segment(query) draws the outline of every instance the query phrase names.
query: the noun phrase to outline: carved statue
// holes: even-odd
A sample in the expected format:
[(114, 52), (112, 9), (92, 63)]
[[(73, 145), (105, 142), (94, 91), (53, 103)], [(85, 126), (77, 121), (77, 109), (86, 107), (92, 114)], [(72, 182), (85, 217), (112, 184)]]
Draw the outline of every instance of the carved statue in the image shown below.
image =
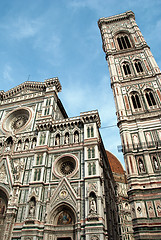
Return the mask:
[(24, 163), (22, 159), (21, 160), (14, 162), (14, 177), (15, 181), (19, 181), (21, 176), (22, 171), (24, 166)]
[(144, 165), (142, 160), (139, 160), (139, 167), (140, 173), (144, 173), (145, 171)]
[(5, 151), (8, 152), (11, 150), (12, 144), (10, 143), (8, 143), (6, 147)]
[(0, 182), (6, 184), (8, 183), (7, 176), (4, 165), (2, 165), (2, 167), (0, 169)]
[(33, 139), (32, 143), (31, 148), (35, 148), (36, 146), (36, 139)]
[(79, 137), (78, 133), (75, 133), (74, 138), (74, 142), (77, 143), (79, 142)]
[(65, 139), (65, 144), (69, 144), (69, 136), (70, 135), (66, 134)]
[(27, 141), (25, 141), (25, 144), (24, 149), (27, 150), (29, 149), (29, 142)]
[(29, 204), (29, 217), (32, 218), (35, 216), (35, 209), (36, 205), (35, 201), (31, 200)]
[(155, 157), (153, 158), (154, 162), (154, 166), (157, 171), (159, 168), (158, 162), (156, 158)]
[(60, 145), (60, 138), (58, 134), (56, 137), (55, 145)]
[(17, 147), (17, 151), (21, 151), (21, 142), (19, 140)]
[(89, 212), (92, 213), (96, 213), (96, 203), (94, 198), (93, 196), (90, 200), (90, 208)]

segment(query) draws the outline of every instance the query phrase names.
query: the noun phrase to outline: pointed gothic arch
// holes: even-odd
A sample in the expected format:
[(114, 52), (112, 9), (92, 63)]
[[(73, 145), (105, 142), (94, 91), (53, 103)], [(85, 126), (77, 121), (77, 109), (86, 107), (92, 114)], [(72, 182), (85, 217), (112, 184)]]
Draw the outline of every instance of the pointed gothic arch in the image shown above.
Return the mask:
[(135, 91), (134, 91), (130, 93), (132, 104), (134, 109), (140, 109), (141, 108), (141, 104), (140, 100), (139, 93)]
[(51, 216), (47, 216), (47, 223), (45, 224), (44, 233), (48, 236), (57, 236), (57, 239), (70, 239), (74, 240), (76, 237), (76, 230), (77, 216), (76, 211), (73, 207), (73, 206), (65, 202), (61, 202), (61, 203), (57, 205), (53, 208), (49, 214)]
[(148, 88), (144, 90), (145, 98), (147, 102), (149, 107), (156, 106), (157, 104), (155, 98), (154, 91), (149, 88)]
[(144, 72), (142, 61), (140, 59), (137, 59), (133, 60), (133, 61), (135, 68), (137, 74), (140, 74)]
[(5, 232), (6, 218), (6, 214), (8, 203), (9, 198), (8, 193), (6, 193), (5, 189), (3, 189), (0, 185), (0, 234), (1, 232), (0, 236), (0, 240), (2, 240)]
[(116, 46), (118, 50), (124, 50), (133, 48), (133, 41), (129, 32), (127, 31), (123, 31), (119, 30), (121, 31), (117, 31), (117, 34), (116, 32), (114, 38)]
[(128, 61), (124, 61), (122, 64), (123, 72), (125, 76), (127, 76), (131, 75), (132, 72), (131, 71), (130, 63)]

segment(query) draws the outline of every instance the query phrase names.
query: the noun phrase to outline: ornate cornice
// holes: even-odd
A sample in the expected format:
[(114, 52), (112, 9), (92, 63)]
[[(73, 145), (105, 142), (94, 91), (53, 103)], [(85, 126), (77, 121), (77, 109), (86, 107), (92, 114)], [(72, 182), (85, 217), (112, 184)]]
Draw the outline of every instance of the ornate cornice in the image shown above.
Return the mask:
[(57, 77), (55, 78), (46, 79), (44, 82), (28, 81), (27, 81), (5, 92), (4, 91), (0, 91), (0, 95), (1, 99), (2, 100), (6, 99), (11, 98), (21, 93), (22, 91), (27, 90), (35, 91), (40, 92), (46, 92), (47, 87), (48, 88), (55, 87), (54, 91), (60, 92), (62, 88), (58, 78)]
[(126, 19), (133, 18), (135, 21), (135, 16), (133, 12), (131, 11), (132, 10), (128, 11), (124, 13), (109, 17), (105, 18), (101, 18), (98, 20), (98, 24), (99, 28), (101, 27), (103, 23), (108, 24), (112, 23), (113, 22), (118, 22)]
[(96, 110), (95, 110), (93, 111), (84, 112), (80, 113), (80, 115), (82, 118), (84, 123), (87, 123), (96, 122), (99, 129), (101, 127), (101, 123), (98, 111)]
[(62, 87), (60, 83), (58, 78), (56, 77), (54, 78), (46, 79), (45, 82), (45, 87), (47, 88), (55, 86), (58, 93), (59, 92), (62, 90)]
[(77, 126), (79, 127), (85, 124), (96, 122), (96, 123), (99, 129), (100, 125), (101, 127), (100, 119), (99, 115), (97, 110), (95, 111), (85, 112), (80, 114), (80, 116), (71, 118), (67, 118), (62, 120), (54, 120), (48, 119), (50, 120), (45, 119), (39, 120), (37, 123), (37, 131), (46, 131), (48, 130), (52, 132), (58, 130), (58, 129), (61, 130), (65, 129), (66, 127), (71, 128), (73, 128)]

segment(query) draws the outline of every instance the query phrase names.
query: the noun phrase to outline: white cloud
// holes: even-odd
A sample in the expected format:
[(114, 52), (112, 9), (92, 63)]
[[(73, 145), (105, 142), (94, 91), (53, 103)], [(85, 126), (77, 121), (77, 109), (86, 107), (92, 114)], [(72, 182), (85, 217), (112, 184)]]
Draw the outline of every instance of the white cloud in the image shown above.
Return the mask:
[(4, 67), (3, 74), (2, 74), (4, 81), (9, 82), (13, 82), (12, 74), (12, 70), (11, 65), (10, 67), (7, 63)]
[(42, 24), (41, 25), (41, 21), (38, 19), (31, 19), (23, 17), (19, 17), (16, 19), (12, 19), (7, 22), (7, 24), (0, 25), (0, 28), (8, 33), (6, 33), (6, 36), (10, 36), (13, 39), (22, 40), (26, 38), (32, 37), (36, 35), (40, 29)]
[(11, 26), (12, 28), (11, 36), (14, 38), (18, 39), (19, 40), (30, 37), (32, 37), (39, 31), (40, 27), (40, 22), (36, 20), (32, 20), (20, 18)]

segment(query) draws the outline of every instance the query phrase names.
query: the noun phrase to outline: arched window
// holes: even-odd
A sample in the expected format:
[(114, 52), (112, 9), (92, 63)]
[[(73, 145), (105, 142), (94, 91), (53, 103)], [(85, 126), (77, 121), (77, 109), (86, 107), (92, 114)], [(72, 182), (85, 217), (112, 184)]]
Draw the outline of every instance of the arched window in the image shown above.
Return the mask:
[(46, 107), (44, 113), (45, 117), (47, 115), (49, 115), (50, 111), (50, 110), (49, 106), (47, 109)]
[(95, 149), (96, 148), (92, 147), (92, 158), (95, 158)]
[(92, 171), (91, 167), (91, 163), (89, 163), (88, 168), (88, 174), (91, 175), (92, 173), (92, 172), (91, 169)]
[(136, 68), (137, 73), (139, 73), (143, 72), (143, 69), (140, 61), (138, 60), (136, 60), (134, 64), (135, 66), (135, 70)]
[(34, 176), (34, 181), (39, 181), (41, 176), (41, 169), (39, 168), (40, 169), (35, 169)]
[(126, 75), (130, 75), (131, 73), (130, 66), (128, 62), (124, 62), (123, 65), (124, 74)]
[(156, 104), (156, 102), (154, 98), (153, 92), (150, 90), (148, 90), (145, 94), (147, 101), (149, 106), (155, 106)]
[(141, 106), (139, 97), (137, 93), (133, 93), (131, 96), (131, 98), (133, 105), (134, 109), (141, 108)]
[(6, 150), (4, 151), (10, 151), (12, 148), (13, 144), (13, 140), (11, 136), (7, 138), (6, 141)]
[(37, 155), (36, 161), (36, 165), (41, 165), (43, 160), (43, 155)]
[(93, 158), (95, 158), (95, 148), (93, 146), (92, 148), (88, 148), (88, 159)]
[(92, 158), (91, 157), (91, 150), (92, 149), (88, 148), (88, 159)]
[(93, 175), (97, 174), (96, 173), (96, 165), (97, 164), (93, 163)]
[(46, 102), (46, 106), (50, 106), (51, 102), (51, 99), (47, 99)]
[(87, 129), (87, 136), (88, 138), (93, 137), (94, 137), (94, 130), (93, 126), (89, 126)]
[(131, 48), (132, 47), (128, 36), (123, 34), (121, 36), (120, 34), (117, 38), (117, 40), (120, 50), (125, 49)]

